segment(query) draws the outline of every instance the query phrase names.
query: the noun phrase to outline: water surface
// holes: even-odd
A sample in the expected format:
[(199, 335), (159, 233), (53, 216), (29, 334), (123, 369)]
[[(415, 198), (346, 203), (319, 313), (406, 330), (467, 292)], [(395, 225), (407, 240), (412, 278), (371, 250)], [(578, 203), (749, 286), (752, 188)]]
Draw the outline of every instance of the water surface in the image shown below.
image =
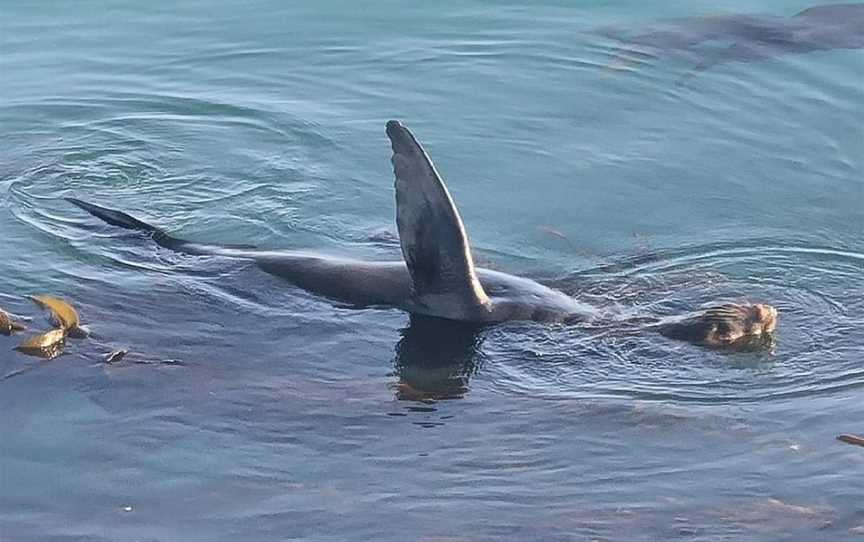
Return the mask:
[[(0, 16), (0, 306), (48, 326), (23, 295), (48, 292), (74, 299), (93, 336), (70, 342), (63, 357), (44, 363), (11, 351), (17, 339), (0, 337), (0, 372), (36, 368), (0, 384), (0, 540), (473, 540), (844, 539), (864, 526), (864, 453), (833, 438), (841, 432), (864, 432), (864, 52), (840, 49), (715, 66), (692, 77), (686, 59), (659, 55), (616, 66), (626, 47), (594, 30), (601, 27), (648, 28), (660, 20), (721, 12), (792, 15), (809, 3), (764, 0), (654, 4), (635, 2), (532, 3), (451, 2), (432, 4), (320, 2), (183, 3), (168, 9), (135, 2), (3, 3)], [(627, 314), (676, 314), (721, 299), (771, 302), (782, 311), (774, 352), (731, 354), (704, 350), (627, 327), (560, 327), (515, 323), (477, 331), (438, 324), (414, 325), (399, 311), (339, 309), (240, 262), (173, 254), (134, 234), (99, 223), (61, 200), (70, 195), (120, 208), (193, 240), (305, 249), (373, 259), (396, 258), (392, 179), (384, 122), (402, 119), (424, 143), (453, 192), (482, 265), (548, 279), (589, 302)], [(129, 362), (105, 367), (100, 356), (118, 347), (131, 349)]]

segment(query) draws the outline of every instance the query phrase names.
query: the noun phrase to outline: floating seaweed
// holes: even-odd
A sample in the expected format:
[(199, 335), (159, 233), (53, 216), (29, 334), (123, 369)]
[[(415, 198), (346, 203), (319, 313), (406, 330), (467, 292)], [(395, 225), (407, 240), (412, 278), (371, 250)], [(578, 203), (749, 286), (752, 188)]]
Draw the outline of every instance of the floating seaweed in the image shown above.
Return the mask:
[[(51, 313), (52, 321), (57, 327), (50, 331), (29, 337), (15, 348), (23, 354), (50, 359), (54, 359), (62, 353), (67, 337), (80, 337), (87, 336), (80, 323), (80, 318), (77, 312), (68, 302), (56, 297), (44, 295), (30, 297), (34, 302)], [(10, 330), (21, 330), (23, 326), (12, 322), (4, 312)], [(4, 320), (0, 316), (0, 330), (3, 330)]]
[(63, 348), (67, 334), (65, 329), (60, 328), (41, 334), (30, 337), (17, 346), (15, 349), (25, 354), (50, 359), (54, 359), (62, 353)]
[(10, 315), (1, 309), (0, 310), (0, 335), (10, 335), (15, 332), (26, 330), (26, 326), (15, 321), (14, 321)]
[(54, 323), (59, 327), (65, 330), (67, 335), (75, 337), (82, 337), (88, 334), (80, 325), (80, 318), (77, 312), (69, 303), (62, 299), (56, 297), (44, 295), (38, 296), (31, 296), (31, 300), (42, 308), (51, 312)]

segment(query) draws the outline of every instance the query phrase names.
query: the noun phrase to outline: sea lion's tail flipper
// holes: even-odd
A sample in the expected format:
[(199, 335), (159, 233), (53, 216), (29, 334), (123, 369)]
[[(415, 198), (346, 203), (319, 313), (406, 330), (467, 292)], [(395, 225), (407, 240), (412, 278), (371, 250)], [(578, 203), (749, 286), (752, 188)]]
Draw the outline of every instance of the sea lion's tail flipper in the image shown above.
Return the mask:
[(172, 237), (159, 228), (146, 223), (135, 218), (128, 214), (89, 203), (72, 197), (64, 199), (109, 224), (126, 229), (141, 231), (151, 235), (157, 243), (168, 248), (174, 249), (186, 242)]
[(386, 130), (393, 149), (392, 162), (396, 179), (397, 224), (403, 256), (410, 272), (415, 300), (429, 310), (430, 314), (476, 320), (480, 314), (489, 310), (489, 300), (476, 274), (468, 240), (463, 224), (447, 188), (435, 169), (429, 157), (408, 129), (399, 122), (392, 120), (387, 123)]
[(123, 228), (133, 230), (137, 230), (155, 234), (156, 233), (162, 233), (160, 229), (137, 219), (125, 213), (91, 204), (78, 199), (69, 197), (66, 200), (91, 214), (109, 224)]
[(195, 243), (174, 237), (168, 234), (162, 229), (139, 220), (126, 213), (91, 204), (75, 198), (65, 198), (66, 200), (109, 224), (131, 230), (141, 231), (149, 235), (160, 246), (173, 250), (190, 254), (197, 254), (202, 255), (206, 254), (221, 255), (232, 257), (249, 257), (247, 251), (254, 250), (255, 246), (247, 245), (211, 245)]

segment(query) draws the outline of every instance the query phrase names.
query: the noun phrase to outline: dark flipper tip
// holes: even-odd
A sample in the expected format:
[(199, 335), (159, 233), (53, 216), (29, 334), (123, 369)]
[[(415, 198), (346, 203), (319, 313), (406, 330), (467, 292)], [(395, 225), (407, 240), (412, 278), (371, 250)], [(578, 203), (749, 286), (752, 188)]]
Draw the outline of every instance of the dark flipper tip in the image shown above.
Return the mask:
[(151, 225), (141, 221), (125, 213), (85, 202), (76, 198), (67, 197), (66, 200), (107, 223), (115, 226), (128, 229), (145, 231), (155, 234), (161, 233), (161, 230)]
[(87, 204), (81, 200), (71, 197), (62, 198), (76, 206), (86, 210)]
[(409, 155), (418, 151), (419, 145), (410, 131), (400, 122), (396, 120), (389, 120), (386, 125), (386, 133), (391, 142), (393, 152), (396, 154), (402, 154)]

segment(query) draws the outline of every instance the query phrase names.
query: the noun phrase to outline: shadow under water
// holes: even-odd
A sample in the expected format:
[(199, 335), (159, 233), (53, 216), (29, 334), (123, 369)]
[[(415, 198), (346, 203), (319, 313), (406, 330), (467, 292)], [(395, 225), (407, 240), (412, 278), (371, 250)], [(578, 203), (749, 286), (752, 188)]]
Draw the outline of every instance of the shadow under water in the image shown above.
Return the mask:
[(460, 398), (468, 391), (470, 378), (482, 364), (483, 326), (418, 315), (412, 315), (408, 326), (400, 331), (401, 337), (395, 348), (394, 368), (398, 381), (396, 385), (396, 395), (399, 400), (427, 401)]
[(649, 31), (612, 28), (601, 29), (599, 33), (623, 43), (629, 48), (621, 53), (609, 67), (618, 68), (661, 56), (680, 57), (694, 64), (695, 71), (702, 71), (723, 63), (760, 61), (784, 55), (836, 49), (855, 49), (864, 47), (864, 3), (814, 6), (790, 16), (729, 14), (681, 18), (659, 23)]

